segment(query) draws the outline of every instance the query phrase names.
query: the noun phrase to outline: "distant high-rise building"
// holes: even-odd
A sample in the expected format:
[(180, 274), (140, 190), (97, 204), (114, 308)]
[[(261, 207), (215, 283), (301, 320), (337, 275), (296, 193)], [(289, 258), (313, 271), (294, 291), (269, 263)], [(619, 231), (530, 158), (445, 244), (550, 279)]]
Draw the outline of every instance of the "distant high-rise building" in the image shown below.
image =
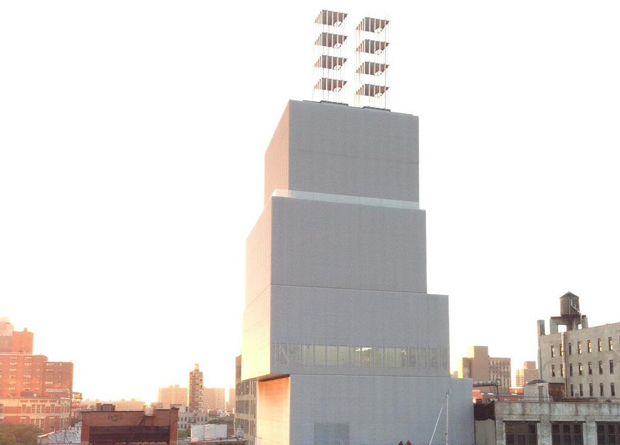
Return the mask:
[(158, 393), (158, 401), (164, 409), (168, 409), (172, 405), (186, 405), (187, 401), (188, 393), (188, 388), (179, 387), (179, 385), (170, 386), (166, 388), (159, 388)]
[(203, 374), (200, 370), (198, 364), (195, 364), (194, 370), (189, 373), (189, 380), (187, 400), (187, 405), (189, 409), (189, 412), (203, 412)]
[[(508, 394), (511, 386), (511, 358), (503, 358), (489, 357), (488, 346), (475, 346), (468, 349), (468, 356), (460, 359), (458, 378), (471, 378), (475, 382), (490, 381), (499, 382), (498, 390), (500, 394)], [(493, 387), (489, 387), (488, 391), (494, 391)]]
[(535, 361), (525, 361), (522, 369), (517, 369), (515, 373), (516, 383), (516, 387), (523, 387), (532, 381), (538, 379), (538, 371)]
[(207, 412), (210, 410), (223, 411), (226, 407), (226, 392), (225, 388), (208, 388), (204, 387), (203, 390), (203, 411)]
[(31, 354), (33, 353), (33, 333), (25, 329), (22, 331), (15, 331), (13, 326), (10, 322), (8, 318), (0, 318), (0, 353)]
[(235, 405), (235, 389), (233, 388), (229, 388), (228, 391), (228, 399), (226, 409), (227, 412), (231, 413), (234, 411)]

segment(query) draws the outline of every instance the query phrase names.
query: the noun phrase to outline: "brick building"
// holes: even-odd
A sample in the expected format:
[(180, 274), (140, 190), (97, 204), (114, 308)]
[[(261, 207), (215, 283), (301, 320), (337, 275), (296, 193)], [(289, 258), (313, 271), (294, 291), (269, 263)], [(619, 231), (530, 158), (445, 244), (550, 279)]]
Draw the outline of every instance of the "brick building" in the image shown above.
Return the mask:
[(217, 411), (221, 411), (225, 410), (226, 406), (226, 388), (208, 388), (204, 387), (203, 390), (203, 412), (208, 412), (213, 410)]
[(22, 331), (15, 331), (13, 326), (7, 318), (0, 318), (0, 353), (9, 353), (32, 354), (33, 350), (33, 333), (25, 329)]
[(11, 397), (20, 397), (26, 394), (33, 394), (50, 397), (62, 390), (62, 396), (70, 396), (73, 390), (73, 362), (49, 362), (47, 357), (43, 355), (20, 354), (0, 352), (0, 398)]
[(0, 420), (10, 423), (34, 425), (42, 429), (45, 433), (63, 428), (68, 425), (71, 412), (71, 400), (73, 388), (73, 364), (69, 362), (50, 362), (45, 355), (33, 355), (34, 334), (26, 329), (17, 332), (7, 318), (0, 321)]
[(177, 432), (178, 412), (175, 408), (168, 410), (155, 410), (151, 416), (140, 411), (94, 411), (82, 413), (81, 445), (87, 445), (91, 444), (98, 445), (123, 443), (126, 445), (134, 443), (154, 443), (170, 445), (177, 445)]
[(22, 397), (21, 397), (16, 398), (0, 398), (0, 421), (12, 424), (28, 424), (33, 425), (41, 429), (45, 435), (47, 433), (60, 430), (68, 427), (70, 423), (71, 401), (69, 398)]

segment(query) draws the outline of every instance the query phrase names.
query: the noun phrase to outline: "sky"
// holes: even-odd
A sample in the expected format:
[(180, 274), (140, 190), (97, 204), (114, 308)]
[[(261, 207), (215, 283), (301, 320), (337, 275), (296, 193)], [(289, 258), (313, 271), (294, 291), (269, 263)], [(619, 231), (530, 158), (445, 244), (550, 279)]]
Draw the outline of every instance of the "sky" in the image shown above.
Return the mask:
[(559, 314), (559, 297), (569, 290), (581, 297), (581, 306), (592, 326), (619, 321), (620, 217), (616, 202), (620, 186), (620, 121), (619, 4), (614, 1), (394, 1), (374, 2), (239, 2), (110, 0), (105, 2), (65, 1), (0, 2), (0, 317), (9, 317), (16, 327), (35, 331), (35, 352), (75, 364), (74, 388), (88, 398), (156, 400), (158, 387), (187, 383), (188, 372), (199, 362), (208, 386), (234, 386), (234, 357), (240, 353), (245, 271), (245, 239), (263, 208), (263, 155), (288, 99), (311, 99), (313, 20), (321, 8), (343, 10), (355, 17), (386, 15), (390, 20), (391, 110), (420, 116), (421, 207), (427, 210), (428, 292), (450, 295), (451, 369), (471, 345), (489, 345), (491, 355), (513, 357), (513, 369), (536, 356), (536, 320)]

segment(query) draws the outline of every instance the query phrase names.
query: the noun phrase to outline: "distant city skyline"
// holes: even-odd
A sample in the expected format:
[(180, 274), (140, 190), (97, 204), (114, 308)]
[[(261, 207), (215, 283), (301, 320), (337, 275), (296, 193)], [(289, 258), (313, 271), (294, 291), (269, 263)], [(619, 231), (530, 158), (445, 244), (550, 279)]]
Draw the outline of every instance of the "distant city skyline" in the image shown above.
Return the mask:
[[(234, 387), (235, 357), (240, 354), (245, 278), (245, 239), (262, 210), (263, 156), (287, 99), (311, 99), (311, 31), (317, 5), (279, 2), (210, 4), (192, 0), (179, 4), (146, 1), (89, 3), (72, 0), (60, 3), (0, 2), (0, 315), (37, 334), (34, 352), (74, 363), (74, 388), (88, 398), (156, 400), (158, 387), (186, 383), (188, 370), (200, 362), (206, 387)], [(569, 291), (581, 296), (591, 327), (619, 321), (620, 299), (616, 297), (620, 215), (613, 204), (620, 182), (618, 173), (620, 69), (615, 58), (620, 31), (616, 23), (620, 5), (608, 3), (581, 5), (557, 1), (506, 4), (490, 1), (390, 2), (342, 1), (332, 7), (354, 14), (386, 15), (392, 20), (390, 65), (391, 109), (420, 117), (420, 207), (427, 210), (428, 291), (450, 294), (450, 346), (451, 370), (471, 345), (486, 345), (495, 357), (511, 357), (514, 365), (536, 358), (537, 321), (557, 312), (557, 298)]]

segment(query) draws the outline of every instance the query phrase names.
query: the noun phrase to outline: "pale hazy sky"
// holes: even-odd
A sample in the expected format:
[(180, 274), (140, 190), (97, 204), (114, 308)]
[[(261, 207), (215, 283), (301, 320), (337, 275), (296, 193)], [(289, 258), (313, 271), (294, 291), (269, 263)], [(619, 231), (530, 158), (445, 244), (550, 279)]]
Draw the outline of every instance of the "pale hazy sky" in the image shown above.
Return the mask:
[(536, 357), (535, 321), (558, 313), (558, 297), (569, 290), (582, 297), (582, 307), (593, 325), (620, 321), (620, 215), (617, 196), (620, 191), (620, 5), (615, 1), (384, 1), (378, 11), (376, 2), (335, 2), (79, 1), (0, 1), (0, 315), (35, 332), (35, 350), (53, 359), (75, 362), (75, 388), (89, 398), (157, 398), (157, 387), (185, 382), (194, 363), (201, 363), (207, 385), (234, 385), (234, 357), (240, 352), (245, 239), (263, 207), (263, 154), (288, 99), (310, 99), (312, 22), (320, 8), (344, 9), (354, 16), (387, 14), (392, 21), (390, 62), (393, 110), (421, 116), (421, 207), (427, 209), (429, 292), (450, 294), (452, 369), (470, 344), (488, 344), (492, 355), (513, 357), (513, 366)]

